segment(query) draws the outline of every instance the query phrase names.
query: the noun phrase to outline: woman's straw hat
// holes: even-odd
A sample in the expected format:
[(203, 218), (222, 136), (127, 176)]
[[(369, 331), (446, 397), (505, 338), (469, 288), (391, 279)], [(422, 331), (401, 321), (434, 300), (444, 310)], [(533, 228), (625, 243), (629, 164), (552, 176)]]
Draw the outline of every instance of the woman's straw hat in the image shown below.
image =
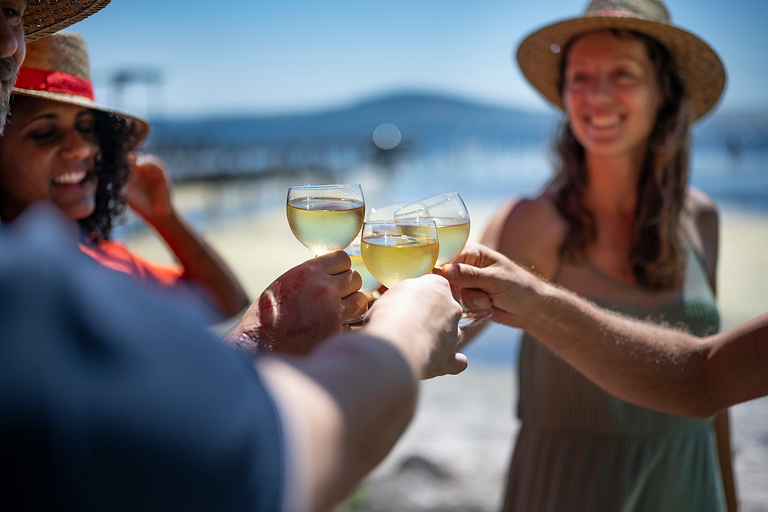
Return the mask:
[(137, 133), (136, 147), (140, 144), (149, 132), (149, 123), (139, 116), (100, 105), (95, 102), (91, 80), (87, 51), (84, 39), (79, 34), (66, 32), (54, 34), (26, 44), (26, 59), (19, 70), (12, 94), (41, 98), (51, 101), (76, 105), (114, 114), (122, 117), (134, 125)]
[(95, 13), (107, 5), (111, 0), (30, 0), (24, 15), (25, 40), (31, 41), (56, 32), (65, 28)]
[(656, 40), (666, 47), (673, 57), (677, 66), (686, 91), (691, 101), (691, 121), (699, 119), (715, 106), (725, 86), (725, 70), (717, 54), (702, 40), (693, 34), (672, 25), (668, 10), (660, 0), (591, 0), (582, 17), (565, 20), (539, 29), (523, 40), (518, 49), (517, 60), (524, 75), (543, 96), (559, 108), (563, 109), (561, 91), (557, 89), (560, 82), (560, 66), (563, 50), (569, 41), (575, 37), (592, 31), (608, 29), (623, 29), (639, 32)]

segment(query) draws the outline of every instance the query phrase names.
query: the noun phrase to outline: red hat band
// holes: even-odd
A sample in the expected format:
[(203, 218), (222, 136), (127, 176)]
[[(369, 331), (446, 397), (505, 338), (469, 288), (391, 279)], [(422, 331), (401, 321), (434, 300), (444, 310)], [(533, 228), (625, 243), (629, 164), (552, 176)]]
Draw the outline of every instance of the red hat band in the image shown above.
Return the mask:
[(64, 94), (83, 97), (88, 99), (94, 101), (93, 87), (91, 82), (76, 76), (58, 71), (51, 71), (29, 68), (22, 66), (19, 70), (16, 82), (15, 87), (21, 89)]

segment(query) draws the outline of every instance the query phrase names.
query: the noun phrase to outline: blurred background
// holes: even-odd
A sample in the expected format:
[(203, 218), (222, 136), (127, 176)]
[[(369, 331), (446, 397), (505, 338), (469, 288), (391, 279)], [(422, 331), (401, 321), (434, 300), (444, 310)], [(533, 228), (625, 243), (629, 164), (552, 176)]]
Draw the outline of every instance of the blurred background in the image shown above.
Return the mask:
[[(558, 20), (581, 15), (587, 0), (544, 0), (535, 2), (430, 0), (374, 2), (355, 0), (233, 0), (228, 2), (115, 0), (100, 13), (72, 28), (87, 38), (98, 101), (148, 116), (154, 126), (144, 149), (165, 159), (175, 180), (175, 201), (228, 260), (254, 299), (280, 273), (312, 256), (291, 234), (284, 213), (288, 185), (339, 182), (361, 182), (368, 207), (407, 202), (449, 190), (459, 191), (468, 206), (472, 222), (471, 239), (478, 240), (491, 214), (509, 199), (538, 192), (551, 174), (547, 148), (560, 117), (524, 80), (513, 57), (518, 43), (531, 31)], [(763, 57), (768, 41), (768, 3), (756, 0), (667, 0), (674, 22), (706, 40), (720, 55), (729, 76), (719, 107), (695, 126), (691, 181), (714, 198), (721, 209), (721, 250), (719, 300), (725, 328), (768, 310), (768, 171), (768, 64)], [(408, 491), (388, 495), (413, 496), (417, 502), (388, 506), (393, 510), (495, 510), (502, 489), (503, 473), (516, 429), (514, 364), (519, 332), (492, 324), (468, 351), (471, 367), (463, 378), (429, 381), (417, 420), (369, 486), (369, 510), (378, 485), (412, 485)], [(736, 474), (744, 511), (768, 510), (768, 402), (757, 401), (733, 409)], [(133, 218), (117, 232), (136, 249), (158, 260), (169, 257), (163, 246)], [(424, 478), (396, 479), (404, 471), (426, 471)]]

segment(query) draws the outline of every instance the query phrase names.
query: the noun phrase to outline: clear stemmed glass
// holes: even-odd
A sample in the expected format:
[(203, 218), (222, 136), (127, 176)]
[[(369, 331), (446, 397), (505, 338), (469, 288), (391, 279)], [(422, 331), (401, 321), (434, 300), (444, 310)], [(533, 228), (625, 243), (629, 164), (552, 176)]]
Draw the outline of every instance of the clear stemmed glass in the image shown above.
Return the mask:
[(375, 221), (394, 220), (394, 215), (395, 211), (402, 207), (404, 203), (390, 203), (384, 205), (372, 207), (369, 208), (365, 218), (366, 221)]
[(290, 228), (298, 240), (317, 255), (345, 248), (354, 240), (360, 231), (364, 218), (365, 204), (360, 184), (331, 184), (327, 185), (289, 186), (286, 210)]
[[(460, 254), (468, 239), (470, 231), (470, 223), (469, 214), (465, 204), (457, 192), (448, 192), (426, 198), (401, 207), (394, 214), (396, 220), (433, 219), (436, 224), (439, 243), (439, 254), (436, 263), (439, 267), (454, 260)], [(462, 303), (463, 313), (458, 326), (463, 329), (488, 318), (492, 315), (492, 310), (488, 309), (478, 310), (468, 310)]]
[(388, 288), (405, 279), (417, 277), (431, 272), (437, 259), (439, 248), (436, 224), (432, 219), (411, 220), (367, 221), (363, 225), (361, 245), (362, 258), (368, 270), (379, 282)]

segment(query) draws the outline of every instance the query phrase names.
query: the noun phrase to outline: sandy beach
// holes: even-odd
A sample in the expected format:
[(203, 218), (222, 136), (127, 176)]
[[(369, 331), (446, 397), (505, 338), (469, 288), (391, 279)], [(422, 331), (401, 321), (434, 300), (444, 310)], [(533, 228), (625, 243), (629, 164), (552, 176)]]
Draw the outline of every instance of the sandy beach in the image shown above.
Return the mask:
[[(511, 361), (515, 343), (499, 347), (500, 362), (474, 362), (470, 351), (470, 368), (461, 376), (438, 378), (424, 383), (415, 420), (392, 452), (369, 477), (347, 510), (386, 511), (493, 511), (498, 508), (504, 486), (505, 472), (518, 424), (513, 412), (517, 396), (514, 370)], [(278, 275), (312, 255), (293, 236), (287, 224), (284, 207), (280, 206), (208, 224), (205, 236), (231, 265), (253, 299)], [(768, 310), (768, 215), (725, 208), (721, 213), (721, 250), (719, 268), (718, 293), (724, 329)], [(736, 480), (742, 512), (768, 512), (768, 402), (768, 398), (738, 405), (731, 410)], [(165, 261), (170, 259), (165, 247), (151, 236), (135, 235), (126, 240), (131, 247), (149, 258)], [(468, 204), (473, 220), (471, 238), (478, 239), (497, 204)], [(175, 198), (192, 210), (204, 200), (199, 189), (179, 189)], [(517, 340), (518, 331), (494, 324), (475, 343), (480, 345), (485, 337)]]

